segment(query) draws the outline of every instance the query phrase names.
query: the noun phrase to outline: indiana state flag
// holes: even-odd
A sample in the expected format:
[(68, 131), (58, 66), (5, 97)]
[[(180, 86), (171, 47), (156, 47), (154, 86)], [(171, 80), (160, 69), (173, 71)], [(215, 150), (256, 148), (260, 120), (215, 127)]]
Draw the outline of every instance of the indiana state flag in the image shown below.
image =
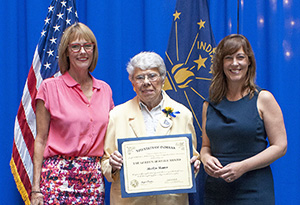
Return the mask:
[[(167, 76), (165, 81), (164, 90), (174, 99), (183, 104), (190, 109), (193, 114), (194, 120), (194, 124), (197, 136), (197, 150), (200, 151), (202, 139), (201, 140), (202, 132), (202, 106), (204, 99), (208, 97), (208, 91), (212, 75), (210, 70), (216, 46), (210, 23), (207, 0), (177, 0), (175, 11), (173, 15), (173, 21), (165, 58), (165, 62), (167, 69)], [(203, 204), (204, 178), (205, 174), (202, 166), (196, 180), (197, 194), (189, 194), (190, 204)]]

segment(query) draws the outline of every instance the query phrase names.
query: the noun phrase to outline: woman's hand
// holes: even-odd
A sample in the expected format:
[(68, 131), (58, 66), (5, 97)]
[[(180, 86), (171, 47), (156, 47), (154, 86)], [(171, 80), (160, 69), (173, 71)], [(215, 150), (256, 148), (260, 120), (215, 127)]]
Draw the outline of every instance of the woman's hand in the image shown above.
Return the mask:
[(201, 163), (197, 156), (193, 156), (190, 161), (191, 164), (194, 164), (194, 172), (195, 174), (199, 172), (200, 167), (200, 163)]
[(218, 159), (210, 155), (203, 159), (202, 160), (204, 168), (204, 169), (208, 175), (215, 178), (219, 178), (220, 176), (220, 174), (218, 174), (218, 170), (219, 172), (223, 167), (221, 163), (220, 163)]
[(244, 174), (245, 172), (243, 169), (242, 162), (234, 162), (227, 165), (221, 169), (215, 172), (215, 174), (219, 176), (219, 177), (223, 179), (227, 182), (229, 183), (234, 181)]
[(44, 197), (42, 193), (31, 193), (31, 205), (41, 205), (45, 204), (43, 203), (43, 199)]
[(123, 162), (123, 158), (121, 154), (116, 150), (117, 151), (115, 151), (110, 155), (109, 159), (109, 163), (112, 167), (112, 171), (115, 172), (116, 170), (120, 170), (122, 166)]

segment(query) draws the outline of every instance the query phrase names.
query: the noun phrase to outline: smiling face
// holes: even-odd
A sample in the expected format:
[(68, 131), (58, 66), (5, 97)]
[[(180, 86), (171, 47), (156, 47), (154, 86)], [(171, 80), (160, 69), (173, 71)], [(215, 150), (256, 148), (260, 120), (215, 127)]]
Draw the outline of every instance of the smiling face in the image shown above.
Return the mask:
[(160, 75), (158, 68), (153, 68), (145, 70), (141, 70), (140, 68), (135, 68), (133, 73), (131, 82), (137, 95), (139, 98), (148, 108), (150, 110), (154, 107), (159, 104), (162, 99), (162, 95), (161, 94), (164, 81)]
[(249, 58), (248, 57), (245, 53), (242, 47), (239, 50), (231, 55), (226, 55), (223, 59), (223, 70), (227, 79), (228, 84), (229, 83), (233, 83), (237, 82), (238, 83), (242, 83), (245, 81), (247, 72), (248, 72), (248, 68), (250, 64)]
[(84, 69), (84, 70), (88, 70), (92, 62), (93, 58), (93, 49), (89, 49), (87, 50), (82, 46), (78, 52), (74, 52), (72, 49), (72, 45), (77, 44), (83, 45), (83, 44), (87, 43), (91, 43), (92, 42), (88, 42), (84, 39), (77, 39), (75, 40), (70, 42), (68, 49), (68, 55), (70, 63), (70, 69), (72, 69), (78, 71)]

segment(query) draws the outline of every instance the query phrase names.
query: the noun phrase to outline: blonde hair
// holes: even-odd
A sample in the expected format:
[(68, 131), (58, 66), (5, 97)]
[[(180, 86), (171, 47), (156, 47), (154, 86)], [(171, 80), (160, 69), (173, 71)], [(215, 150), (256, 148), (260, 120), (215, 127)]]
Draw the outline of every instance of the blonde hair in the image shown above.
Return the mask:
[(88, 71), (92, 72), (95, 68), (97, 64), (98, 58), (98, 50), (97, 41), (95, 36), (91, 30), (91, 29), (86, 26), (85, 24), (81, 23), (76, 23), (66, 28), (60, 42), (58, 56), (59, 54), (59, 65), (60, 71), (62, 74), (66, 72), (70, 68), (70, 64), (68, 56), (68, 49), (69, 43), (77, 39), (85, 39), (85, 40), (95, 44), (94, 47), (93, 55), (93, 59)]
[(215, 55), (213, 59), (212, 72), (213, 76), (209, 90), (209, 97), (211, 102), (218, 103), (226, 96), (228, 89), (227, 84), (227, 80), (225, 74), (223, 70), (223, 60), (226, 55), (231, 55), (238, 51), (242, 47), (246, 55), (248, 56), (250, 64), (246, 75), (246, 79), (242, 89), (242, 92), (249, 88), (250, 92), (250, 97), (251, 99), (256, 91), (257, 91), (255, 82), (256, 72), (256, 63), (253, 50), (247, 38), (242, 35), (238, 34), (231, 34), (222, 39), (218, 46), (217, 46)]

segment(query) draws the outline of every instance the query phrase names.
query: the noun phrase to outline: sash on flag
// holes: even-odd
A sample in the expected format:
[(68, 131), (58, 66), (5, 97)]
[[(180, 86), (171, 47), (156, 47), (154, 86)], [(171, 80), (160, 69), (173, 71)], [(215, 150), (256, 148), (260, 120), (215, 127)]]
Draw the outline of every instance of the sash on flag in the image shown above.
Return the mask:
[[(177, 0), (175, 11), (173, 15), (173, 21), (167, 49), (166, 53), (165, 62), (167, 70), (167, 76), (165, 82), (164, 89), (170, 97), (183, 104), (191, 110), (194, 118), (194, 125), (197, 137), (197, 150), (200, 151), (202, 139), (201, 140), (202, 132), (202, 106), (204, 99), (208, 97), (208, 91), (212, 75), (210, 70), (216, 46), (210, 23), (208, 7), (206, 0)], [(205, 173), (202, 166), (196, 180), (197, 193), (189, 195), (190, 204), (203, 204), (203, 187)]]
[(26, 205), (30, 203), (30, 197), (33, 175), (33, 160), (34, 142), (36, 135), (35, 99), (37, 91), (43, 79), (59, 75), (58, 58), (58, 48), (61, 36), (66, 28), (78, 21), (75, 0), (53, 0), (48, 8), (48, 12), (40, 38), (34, 54), (32, 64), (25, 84), (21, 101), (15, 121), (14, 132), (14, 137), (12, 155), (10, 163), (11, 169), (13, 175), (18, 189)]

